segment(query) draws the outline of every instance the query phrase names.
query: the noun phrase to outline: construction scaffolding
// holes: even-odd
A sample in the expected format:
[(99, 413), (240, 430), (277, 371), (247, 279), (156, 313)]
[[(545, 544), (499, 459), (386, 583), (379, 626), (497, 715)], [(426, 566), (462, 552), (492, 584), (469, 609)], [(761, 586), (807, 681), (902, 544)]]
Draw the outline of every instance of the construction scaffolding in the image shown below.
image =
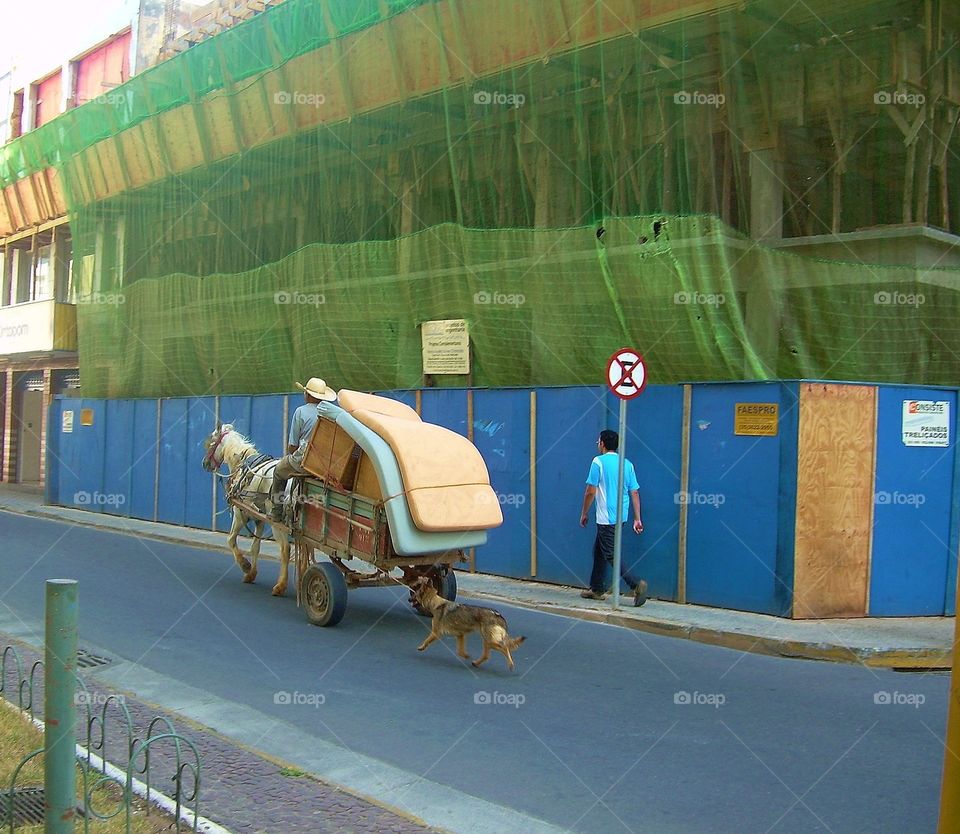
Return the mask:
[(133, 78), (105, 102), (86, 104), (0, 150), (0, 230), (22, 228), (63, 206), (70, 209), (76, 270), (88, 299), (78, 313), (83, 390), (93, 396), (149, 396), (284, 390), (317, 367), (339, 384), (374, 390), (422, 384), (418, 325), (432, 319), (467, 319), (473, 347), (475, 385), (588, 384), (612, 349), (631, 343), (644, 351), (655, 382), (793, 377), (953, 384), (960, 369), (956, 268), (864, 260), (853, 248), (833, 262), (778, 251), (781, 240), (888, 226), (933, 226), (949, 233), (960, 228), (956, 123), (960, 112), (960, 8), (938, 0), (856, 0), (845, 5), (816, 0), (784, 10), (772, 0), (635, 0), (520, 2), (509, 0), (287, 0)]

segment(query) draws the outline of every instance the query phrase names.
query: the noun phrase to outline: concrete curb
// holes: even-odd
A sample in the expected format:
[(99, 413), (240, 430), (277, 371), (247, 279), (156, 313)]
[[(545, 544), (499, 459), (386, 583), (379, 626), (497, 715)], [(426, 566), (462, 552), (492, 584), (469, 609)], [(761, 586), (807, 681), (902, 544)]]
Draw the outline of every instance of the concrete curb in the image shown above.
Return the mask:
[(552, 614), (627, 628), (657, 635), (689, 640), (750, 653), (789, 658), (857, 664), (878, 668), (925, 670), (950, 669), (952, 657), (951, 651), (932, 648), (902, 649), (879, 649), (855, 648), (837, 644), (791, 640), (773, 637), (765, 637), (692, 625), (684, 625), (646, 618), (524, 600), (472, 589), (471, 596)]
[[(644, 617), (547, 603), (473, 589), (464, 589), (470, 596), (561, 616), (622, 627), (657, 635), (689, 640), (739, 651), (777, 657), (856, 664), (874, 668), (900, 669), (920, 671), (950, 669), (953, 653), (947, 648), (924, 647), (890, 649), (866, 647), (852, 647), (837, 643), (795, 640), (678, 623)], [(0, 510), (35, 517), (94, 528), (102, 531), (127, 533), (167, 543), (204, 548), (212, 547), (213, 543), (192, 538), (184, 533), (165, 533), (127, 528), (120, 523), (110, 524), (98, 523), (97, 518), (79, 519), (67, 517), (54, 509), (46, 510), (46, 506), (25, 508), (0, 502)], [(268, 546), (272, 543), (265, 542), (260, 558), (276, 561)], [(226, 535), (215, 531), (195, 530), (196, 535)], [(124, 517), (108, 516), (122, 523)], [(64, 508), (72, 513), (85, 511)], [(142, 520), (128, 519), (135, 523)]]

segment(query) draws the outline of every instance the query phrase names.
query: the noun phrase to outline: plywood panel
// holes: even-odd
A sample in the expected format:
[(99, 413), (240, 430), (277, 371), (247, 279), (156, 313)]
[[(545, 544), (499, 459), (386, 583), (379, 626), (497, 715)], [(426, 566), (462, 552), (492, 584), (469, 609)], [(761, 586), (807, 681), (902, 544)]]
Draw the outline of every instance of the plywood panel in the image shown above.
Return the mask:
[(154, 178), (154, 166), (146, 152), (146, 148), (142, 133), (136, 129), (128, 129), (118, 134), (116, 138), (126, 164), (128, 174), (132, 183), (138, 184), (147, 182)]
[(876, 387), (806, 383), (801, 385), (800, 400), (794, 603), (794, 618), (846, 617), (865, 616), (866, 608), (872, 524), (876, 426)]
[(359, 494), (377, 501), (382, 501), (383, 497), (375, 469), (371, 460), (365, 453), (360, 458), (354, 491)]

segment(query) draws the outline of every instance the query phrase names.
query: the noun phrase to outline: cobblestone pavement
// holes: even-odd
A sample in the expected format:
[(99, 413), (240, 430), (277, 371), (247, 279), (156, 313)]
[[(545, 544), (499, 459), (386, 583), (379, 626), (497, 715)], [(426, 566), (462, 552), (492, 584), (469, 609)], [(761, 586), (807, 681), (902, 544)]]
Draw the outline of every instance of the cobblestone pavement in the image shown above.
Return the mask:
[[(202, 762), (199, 814), (234, 832), (258, 834), (424, 834), (437, 831), (324, 782), (300, 775), (220, 737), (183, 721), (177, 715), (143, 703), (128, 696), (121, 696), (131, 716), (135, 739), (145, 738), (152, 719), (162, 715), (171, 721), (177, 733), (195, 744)], [(111, 703), (105, 720), (107, 760), (125, 770), (130, 742), (122, 709)], [(170, 796), (174, 794), (175, 753), (172, 742), (157, 742), (150, 757), (151, 786)], [(90, 695), (81, 694), (78, 699), (90, 701), (90, 715), (99, 716), (111, 691), (82, 674)], [(101, 745), (98, 721), (88, 737), (85, 706), (80, 705), (77, 714), (77, 737), (80, 744)], [(0, 634), (0, 649), (12, 644), (22, 660), (25, 677), (40, 655), (30, 648)], [(3, 694), (16, 705), (18, 688), (12, 661), (8, 659)], [(43, 677), (41, 669), (35, 675), (34, 703), (36, 716), (42, 719)], [(164, 723), (154, 724), (153, 735), (169, 731)], [(184, 777), (184, 792), (191, 790), (190, 776)], [(185, 745), (182, 761), (194, 760)]]

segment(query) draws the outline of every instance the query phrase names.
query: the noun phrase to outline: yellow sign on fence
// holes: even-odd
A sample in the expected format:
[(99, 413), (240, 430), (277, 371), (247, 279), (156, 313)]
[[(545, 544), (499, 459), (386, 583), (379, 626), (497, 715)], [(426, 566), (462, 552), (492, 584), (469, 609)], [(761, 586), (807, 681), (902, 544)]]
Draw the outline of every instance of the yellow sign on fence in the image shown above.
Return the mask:
[(734, 431), (735, 435), (758, 436), (776, 436), (778, 432), (778, 403), (735, 403), (735, 412)]

